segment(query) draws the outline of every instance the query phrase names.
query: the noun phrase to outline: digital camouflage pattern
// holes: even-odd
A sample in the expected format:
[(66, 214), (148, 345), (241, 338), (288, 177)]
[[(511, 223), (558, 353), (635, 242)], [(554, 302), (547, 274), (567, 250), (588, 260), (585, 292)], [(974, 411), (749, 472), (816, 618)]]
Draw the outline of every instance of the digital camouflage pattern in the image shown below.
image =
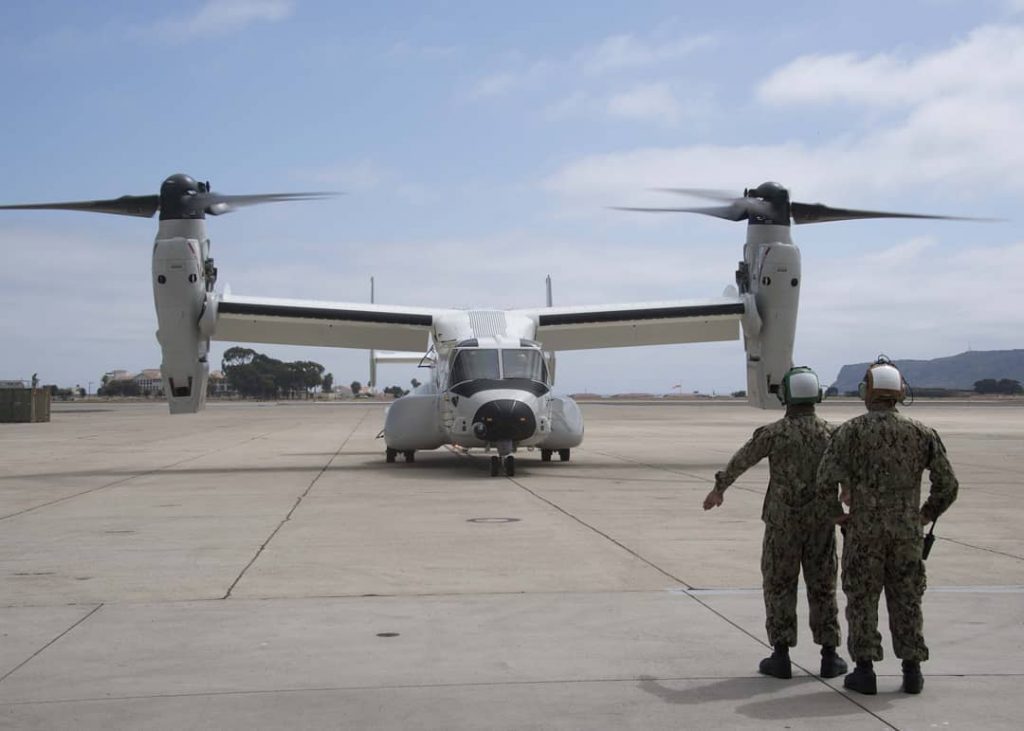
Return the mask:
[(767, 633), (771, 645), (797, 645), (797, 594), (799, 574), (802, 566), (807, 591), (813, 640), (819, 645), (838, 646), (840, 639), (835, 592), (837, 570), (835, 530), (815, 482), (817, 465), (825, 450), (834, 427), (815, 415), (812, 406), (792, 406), (786, 417), (756, 430), (751, 438), (731, 459), (725, 469), (715, 475), (715, 489), (722, 492), (743, 473), (765, 457), (769, 459), (770, 480), (762, 511), (765, 529), (761, 562)]
[[(900, 659), (917, 662), (928, 660), (928, 650), (923, 637), (921, 599), (926, 587), (925, 569), (921, 556), (923, 545), (922, 517), (928, 523), (942, 514), (957, 497), (958, 484), (939, 435), (932, 429), (889, 408), (878, 408), (839, 426), (818, 468), (818, 484), (833, 516), (843, 513), (836, 486), (840, 485), (849, 492), (850, 510), (846, 528), (843, 555), (843, 588), (847, 596), (848, 648), (853, 660), (881, 660), (883, 655), (876, 611), (880, 593), (885, 590), (894, 652)], [(927, 501), (921, 507), (920, 496), (922, 473), (928, 469), (931, 487)]]

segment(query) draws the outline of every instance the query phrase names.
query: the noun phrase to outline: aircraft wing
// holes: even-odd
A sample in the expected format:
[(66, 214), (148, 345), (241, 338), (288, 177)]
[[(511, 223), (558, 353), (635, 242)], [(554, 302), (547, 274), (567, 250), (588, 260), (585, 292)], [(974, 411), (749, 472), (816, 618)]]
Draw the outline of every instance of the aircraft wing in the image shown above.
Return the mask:
[(722, 297), (714, 299), (571, 307), (551, 307), (517, 311), (534, 319), (537, 323), (536, 338), (546, 350), (553, 351), (731, 340), (739, 339), (739, 323), (745, 312), (744, 300), (738, 297)]
[(225, 293), (219, 297), (213, 339), (223, 341), (321, 346), (363, 349), (379, 349), (426, 352), (430, 333), (437, 310), (413, 307), (250, 297)]

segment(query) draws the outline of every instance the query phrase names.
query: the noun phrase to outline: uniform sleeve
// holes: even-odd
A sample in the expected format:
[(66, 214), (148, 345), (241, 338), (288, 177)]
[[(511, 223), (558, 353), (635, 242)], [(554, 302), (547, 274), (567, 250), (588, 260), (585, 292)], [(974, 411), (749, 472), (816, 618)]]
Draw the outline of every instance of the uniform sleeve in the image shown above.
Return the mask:
[(945, 448), (938, 434), (934, 430), (930, 430), (928, 470), (929, 469), (931, 486), (929, 496), (922, 507), (921, 512), (925, 519), (930, 522), (940, 517), (956, 499), (958, 491), (958, 482), (948, 459)]
[(843, 447), (846, 441), (842, 430), (835, 430), (818, 466), (816, 478), (820, 502), (826, 515), (830, 518), (839, 516), (844, 513), (843, 507), (839, 498), (838, 487), (844, 483), (848, 483), (850, 479), (843, 463), (842, 455), (844, 451)]
[(759, 427), (753, 434), (751, 438), (735, 453), (726, 466), (725, 470), (717, 472), (715, 476), (715, 490), (722, 492), (747, 470), (769, 454), (771, 445), (771, 430), (766, 427)]

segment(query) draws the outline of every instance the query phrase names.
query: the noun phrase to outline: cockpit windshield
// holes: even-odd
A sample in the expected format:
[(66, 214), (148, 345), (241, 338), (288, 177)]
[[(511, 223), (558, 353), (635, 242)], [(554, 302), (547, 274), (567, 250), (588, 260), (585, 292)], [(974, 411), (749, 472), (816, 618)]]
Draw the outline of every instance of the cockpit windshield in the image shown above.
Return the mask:
[(507, 379), (512, 378), (523, 378), (544, 383), (546, 379), (546, 370), (541, 352), (530, 349), (523, 349), (519, 350), (502, 350), (502, 359), (503, 377)]
[(452, 385), (475, 380), (522, 379), (548, 384), (548, 374), (542, 353), (535, 349), (512, 349), (466, 348), (457, 350), (452, 362), (450, 381)]
[(494, 349), (465, 349), (457, 352), (452, 368), (450, 382), (454, 384), (477, 379), (500, 379), (499, 368), (498, 351)]

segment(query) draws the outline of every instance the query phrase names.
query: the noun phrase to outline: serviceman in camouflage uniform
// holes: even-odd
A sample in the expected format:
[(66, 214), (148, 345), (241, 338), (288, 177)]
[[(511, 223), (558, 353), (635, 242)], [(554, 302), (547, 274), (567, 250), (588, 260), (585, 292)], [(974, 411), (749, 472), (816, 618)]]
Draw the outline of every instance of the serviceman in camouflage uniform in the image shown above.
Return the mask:
[(847, 663), (835, 652), (840, 640), (836, 594), (837, 564), (835, 542), (835, 527), (829, 519), (828, 503), (823, 502), (815, 483), (817, 465), (828, 444), (833, 427), (815, 415), (815, 404), (821, 401), (822, 394), (817, 377), (811, 369), (802, 367), (790, 369), (783, 379), (781, 397), (786, 407), (786, 417), (756, 430), (750, 440), (731, 458), (725, 470), (716, 473), (714, 489), (706, 496), (703, 506), (706, 511), (722, 504), (725, 490), (742, 474), (765, 457), (769, 458), (770, 478), (762, 513), (765, 528), (761, 563), (768, 639), (773, 648), (773, 654), (760, 662), (759, 672), (786, 680), (792, 676), (789, 648), (797, 644), (797, 595), (799, 575), (802, 565), (810, 610), (810, 624), (814, 642), (821, 646), (821, 677), (832, 678), (847, 672)]
[[(867, 370), (861, 389), (869, 412), (839, 426), (819, 466), (818, 482), (837, 522), (844, 523), (843, 588), (847, 596), (848, 648), (857, 668), (843, 680), (846, 688), (865, 694), (877, 693), (873, 662), (883, 658), (877, 613), (879, 594), (884, 588), (895, 655), (902, 659), (904, 692), (919, 694), (924, 683), (919, 664), (929, 658), (922, 632), (921, 599), (927, 583), (922, 555), (924, 525), (938, 518), (957, 497), (958, 484), (936, 431), (898, 413), (895, 404), (904, 398), (905, 384), (899, 371), (886, 359), (881, 358)], [(921, 477), (926, 468), (930, 473), (931, 491), (923, 507), (920, 502)], [(850, 505), (849, 515), (843, 515), (842, 502)], [(842, 485), (841, 497), (837, 499), (837, 484)]]

